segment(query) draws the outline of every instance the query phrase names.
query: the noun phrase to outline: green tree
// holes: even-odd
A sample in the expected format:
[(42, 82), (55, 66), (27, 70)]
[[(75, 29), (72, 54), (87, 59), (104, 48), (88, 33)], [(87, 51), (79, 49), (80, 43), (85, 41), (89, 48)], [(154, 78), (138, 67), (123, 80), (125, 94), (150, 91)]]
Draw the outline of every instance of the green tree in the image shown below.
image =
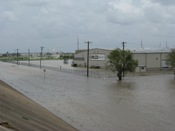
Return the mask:
[(138, 65), (138, 61), (133, 59), (133, 54), (128, 50), (124, 50), (124, 51), (118, 48), (110, 52), (110, 54), (108, 56), (110, 64), (111, 69), (116, 72), (117, 72), (117, 76), (118, 76), (120, 82), (122, 79), (122, 74), (125, 72), (131, 72), (135, 71), (135, 69)]
[(173, 67), (174, 69), (175, 67), (175, 49), (170, 50), (172, 51), (167, 55), (167, 60), (166, 61), (167, 65), (169, 65)]

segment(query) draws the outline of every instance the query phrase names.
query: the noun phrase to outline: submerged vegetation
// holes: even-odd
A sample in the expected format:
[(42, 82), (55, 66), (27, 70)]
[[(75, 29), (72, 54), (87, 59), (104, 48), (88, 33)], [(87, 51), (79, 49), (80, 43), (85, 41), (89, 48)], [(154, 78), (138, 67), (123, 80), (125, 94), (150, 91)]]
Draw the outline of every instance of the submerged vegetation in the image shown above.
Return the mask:
[(170, 52), (167, 56), (167, 62), (166, 60), (167, 65), (169, 65), (174, 68), (175, 68), (175, 49), (173, 49), (172, 48), (171, 53)]
[(108, 57), (110, 61), (108, 62), (110, 62), (110, 66), (113, 71), (117, 72), (117, 75), (120, 81), (122, 80), (122, 73), (124, 78), (124, 72), (131, 72), (135, 71), (136, 66), (137, 68), (138, 63), (139, 62), (133, 59), (133, 54), (128, 50), (122, 50), (118, 48), (110, 52), (109, 56)]

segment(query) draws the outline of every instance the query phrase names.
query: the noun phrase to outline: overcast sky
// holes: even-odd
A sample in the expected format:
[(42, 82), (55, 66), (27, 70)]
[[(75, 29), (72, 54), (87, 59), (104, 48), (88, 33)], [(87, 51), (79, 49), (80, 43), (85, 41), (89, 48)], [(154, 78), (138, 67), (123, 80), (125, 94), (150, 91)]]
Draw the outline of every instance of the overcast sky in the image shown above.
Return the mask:
[(175, 47), (175, 0), (0, 0), (0, 53), (9, 52), (15, 52), (18, 48), (22, 52), (27, 52), (28, 48), (32, 51), (40, 51), (40, 47), (43, 46), (45, 51), (53, 51), (74, 52), (77, 48), (77, 38), (79, 35), (79, 48), (84, 49), (88, 46), (83, 42), (88, 41), (92, 41), (90, 48), (106, 48), (108, 49), (121, 48), (121, 42), (123, 41), (127, 42), (126, 48), (141, 48), (141, 41), (144, 48), (165, 48), (167, 41), (167, 46), (173, 48)]

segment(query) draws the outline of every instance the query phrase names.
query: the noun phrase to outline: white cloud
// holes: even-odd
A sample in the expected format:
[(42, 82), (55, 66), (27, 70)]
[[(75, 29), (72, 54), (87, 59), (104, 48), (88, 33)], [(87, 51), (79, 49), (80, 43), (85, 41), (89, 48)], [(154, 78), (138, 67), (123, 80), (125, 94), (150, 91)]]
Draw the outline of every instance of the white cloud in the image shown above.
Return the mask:
[(26, 6), (37, 7), (47, 6), (50, 2), (50, 0), (36, 0), (38, 1), (34, 0), (29, 0), (27, 1), (21, 1), (22, 4)]
[(170, 6), (175, 5), (175, 1), (173, 0), (151, 0), (151, 2), (159, 3), (163, 5), (167, 5)]
[(149, 1), (144, 0), (143, 4), (144, 3), (143, 9), (145, 17), (148, 21), (155, 23), (166, 24), (173, 23), (171, 22), (175, 20), (172, 14), (174, 14), (175, 13), (172, 9), (170, 12), (170, 7), (166, 7), (162, 5), (159, 3), (152, 3)]
[(93, 47), (98, 46), (102, 48), (107, 46), (116, 47), (117, 45), (121, 46), (121, 41), (126, 41), (130, 44), (126, 45), (128, 46), (133, 42), (133, 47), (140, 39), (144, 39), (147, 44), (151, 46), (157, 41), (171, 39), (171, 41), (175, 41), (173, 34), (175, 33), (175, 10), (173, 1), (167, 1), (167, 4), (163, 4), (164, 1), (152, 0), (82, 0), (32, 0), (28, 1), (20, 0), (8, 0), (0, 2), (0, 28), (1, 32), (0, 38), (2, 42), (9, 44), (14, 41), (16, 45), (24, 48), (31, 43), (31, 47), (40, 47), (45, 41), (52, 44), (44, 45), (50, 47), (51, 45), (56, 47), (51, 48), (61, 48), (65, 50), (72, 50), (76, 45), (76, 39), (77, 35), (83, 36), (82, 41), (88, 40), (93, 41)]
[(143, 15), (143, 14), (142, 10), (138, 7), (137, 7), (133, 4), (132, 0), (127, 1), (123, 0), (118, 0), (120, 1), (115, 1), (109, 2), (108, 17), (109, 21), (114, 22), (112, 23), (123, 24), (131, 24), (136, 23), (141, 20), (141, 19)]
[(7, 22), (8, 21), (16, 21), (17, 19), (16, 15), (11, 11), (4, 11), (1, 15), (1, 19), (5, 19), (3, 20)]

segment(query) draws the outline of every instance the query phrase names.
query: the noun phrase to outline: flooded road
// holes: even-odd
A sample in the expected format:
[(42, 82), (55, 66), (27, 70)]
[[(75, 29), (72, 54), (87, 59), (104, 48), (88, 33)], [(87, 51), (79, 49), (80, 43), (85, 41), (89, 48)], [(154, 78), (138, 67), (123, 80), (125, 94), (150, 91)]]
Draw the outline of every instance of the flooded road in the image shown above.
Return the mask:
[(106, 79), (88, 78), (80, 76), (47, 70), (45, 79), (44, 79), (42, 70), (30, 67), (16, 66), (4, 63), (0, 63), (0, 78), (14, 87), (19, 91), (23, 93), (55, 114), (73, 126), (81, 131), (158, 131), (175, 131), (175, 80), (173, 75), (136, 76), (132, 77), (126, 77), (121, 83), (114, 79)]

